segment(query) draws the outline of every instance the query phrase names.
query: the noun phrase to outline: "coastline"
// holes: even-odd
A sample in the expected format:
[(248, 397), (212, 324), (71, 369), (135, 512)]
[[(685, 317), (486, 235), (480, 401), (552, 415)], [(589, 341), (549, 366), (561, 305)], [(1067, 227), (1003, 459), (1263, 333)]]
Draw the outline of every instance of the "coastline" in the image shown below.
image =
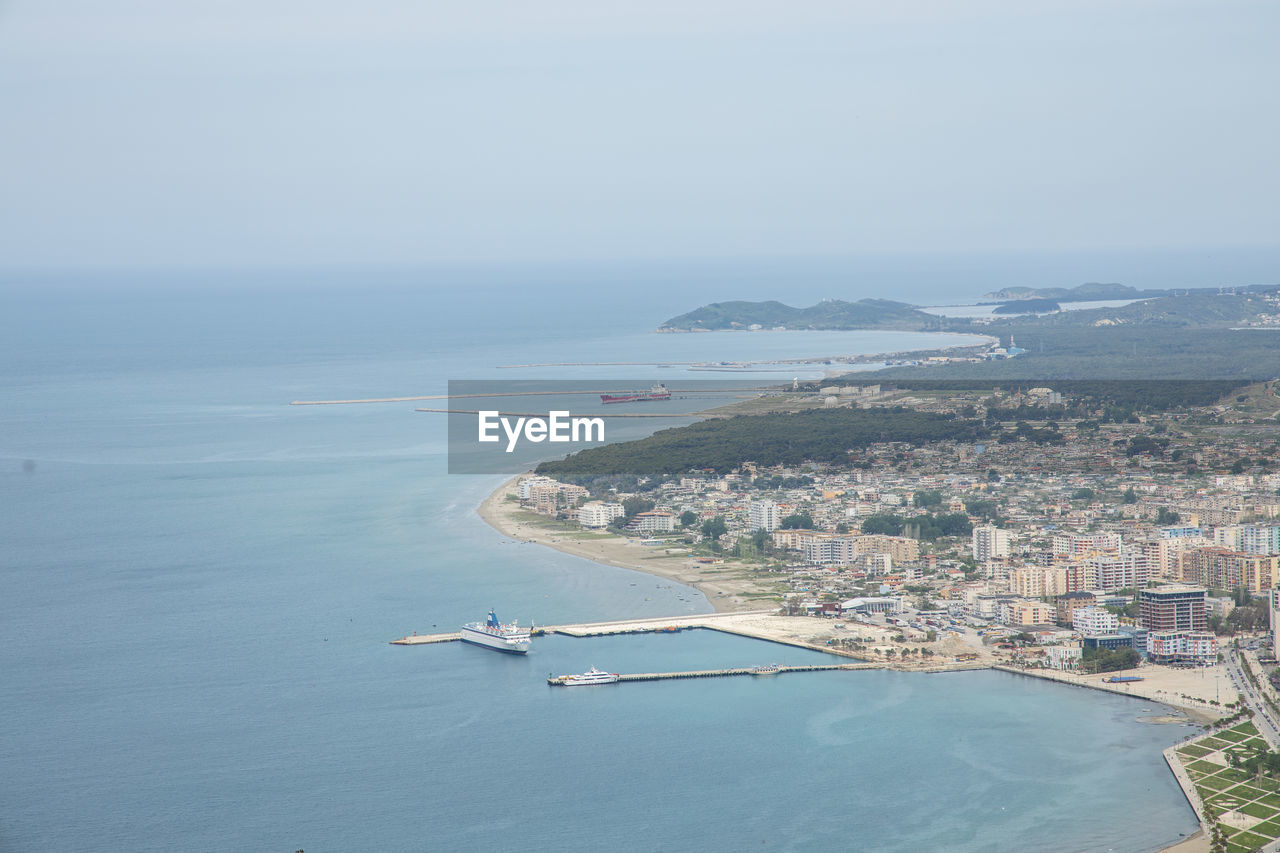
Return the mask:
[[(594, 562), (629, 569), (691, 586), (706, 596), (716, 616), (741, 615), (750, 628), (741, 632), (765, 639), (799, 644), (838, 655), (842, 651), (826, 646), (827, 640), (839, 640), (850, 632), (881, 635), (877, 643), (886, 650), (901, 647), (888, 638), (898, 630), (867, 625), (850, 625), (848, 630), (837, 620), (800, 616), (762, 616), (758, 611), (774, 603), (765, 599), (775, 595), (766, 582), (746, 575), (747, 569), (726, 564), (713, 566), (698, 565), (686, 556), (669, 556), (619, 536), (578, 540), (570, 538), (565, 531), (539, 527), (529, 521), (517, 503), (508, 499), (522, 473), (503, 482), (478, 505), (477, 514), (500, 534), (519, 541), (530, 542)], [(1143, 699), (1172, 708), (1200, 725), (1210, 723), (1222, 716), (1222, 708), (1238, 696), (1222, 666), (1185, 670), (1145, 665), (1136, 670), (1145, 680), (1112, 685), (1103, 681), (1107, 674), (1091, 675), (1015, 666), (989, 649), (956, 641), (937, 641), (937, 658), (929, 661), (877, 660), (883, 667), (907, 671), (994, 668), (1014, 674)], [(946, 662), (956, 653), (977, 653), (978, 659), (961, 666)], [(721, 627), (740, 620), (720, 620)]]
[(1223, 704), (1235, 701), (1237, 695), (1224, 669), (1220, 666), (1185, 670), (1145, 665), (1133, 670), (1124, 670), (1123, 675), (1140, 674), (1144, 681), (1113, 684), (1104, 681), (1110, 674), (1088, 674), (1042, 669), (1028, 669), (1002, 664), (991, 667), (1011, 674), (1053, 681), (1063, 684), (1142, 699), (1177, 710), (1197, 724), (1206, 725), (1213, 723), (1226, 713), (1222, 706), (1209, 705), (1208, 695), (1219, 695)]
[(575, 540), (562, 531), (540, 528), (521, 516), (523, 512), (517, 503), (507, 500), (507, 495), (513, 492), (520, 474), (501, 484), (482, 501), (477, 510), (479, 516), (501, 534), (515, 540), (539, 544), (567, 554), (603, 564), (637, 571), (690, 586), (701, 592), (717, 613), (729, 613), (759, 609), (764, 603), (763, 598), (771, 598), (776, 594), (765, 582), (746, 576), (747, 569), (724, 564), (709, 568), (697, 565), (689, 557), (670, 555), (667, 550), (645, 547), (622, 537), (598, 538)]

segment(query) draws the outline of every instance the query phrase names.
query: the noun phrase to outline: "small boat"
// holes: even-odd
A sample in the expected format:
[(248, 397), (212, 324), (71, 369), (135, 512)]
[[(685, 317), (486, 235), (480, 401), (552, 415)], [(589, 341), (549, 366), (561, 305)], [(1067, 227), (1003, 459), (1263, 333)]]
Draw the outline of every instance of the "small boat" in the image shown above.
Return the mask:
[(619, 679), (619, 674), (606, 672), (598, 670), (593, 666), (585, 673), (548, 678), (548, 683), (564, 686), (576, 686), (617, 683)]
[(750, 673), (754, 676), (768, 676), (778, 674), (781, 670), (781, 666), (775, 663), (774, 664), (760, 665), (752, 668)]

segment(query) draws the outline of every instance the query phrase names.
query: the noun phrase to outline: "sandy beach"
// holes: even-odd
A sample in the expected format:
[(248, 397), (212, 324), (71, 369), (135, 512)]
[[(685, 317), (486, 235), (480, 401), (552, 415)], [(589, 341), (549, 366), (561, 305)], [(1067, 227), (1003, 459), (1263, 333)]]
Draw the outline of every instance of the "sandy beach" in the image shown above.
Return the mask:
[(1237, 701), (1238, 695), (1223, 665), (1183, 669), (1147, 664), (1115, 675), (1141, 675), (1141, 682), (1108, 683), (1103, 680), (1114, 674), (1087, 674), (1039, 669), (1009, 669), (1025, 675), (1052, 680), (1067, 684), (1147, 699), (1177, 708), (1200, 723), (1210, 723), (1226, 715), (1225, 705)]
[(728, 560), (722, 563), (707, 565), (695, 563), (685, 549), (647, 547), (621, 536), (587, 531), (572, 531), (540, 525), (541, 518), (524, 511), (515, 500), (509, 500), (508, 495), (515, 495), (517, 477), (505, 482), (482, 502), (477, 511), (481, 518), (504, 535), (516, 540), (541, 544), (562, 552), (604, 564), (640, 571), (691, 586), (703, 593), (718, 613), (758, 609), (775, 604), (780, 597), (780, 589), (773, 581), (754, 577), (751, 569)]

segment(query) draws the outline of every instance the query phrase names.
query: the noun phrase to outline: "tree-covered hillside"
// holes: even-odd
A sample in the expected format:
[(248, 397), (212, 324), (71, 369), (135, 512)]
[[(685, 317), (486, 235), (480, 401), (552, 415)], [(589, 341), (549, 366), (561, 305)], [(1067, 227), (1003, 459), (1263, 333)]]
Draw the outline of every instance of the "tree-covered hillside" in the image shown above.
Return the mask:
[(981, 422), (899, 408), (862, 410), (842, 408), (791, 413), (777, 413), (710, 420), (658, 432), (644, 439), (583, 450), (567, 458), (539, 464), (537, 472), (565, 482), (588, 482), (602, 477), (632, 475), (658, 478), (699, 469), (725, 474), (747, 461), (763, 465), (798, 465), (808, 461), (840, 465), (849, 461), (849, 452), (879, 442), (897, 441), (918, 445), (941, 440), (981, 441), (989, 434)]

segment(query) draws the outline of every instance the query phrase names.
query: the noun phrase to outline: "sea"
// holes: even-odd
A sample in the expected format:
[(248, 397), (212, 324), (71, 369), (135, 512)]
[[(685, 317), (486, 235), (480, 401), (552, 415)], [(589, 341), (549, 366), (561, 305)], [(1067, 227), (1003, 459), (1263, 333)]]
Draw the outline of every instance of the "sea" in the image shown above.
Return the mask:
[[(290, 401), (443, 394), (449, 380), (506, 378), (509, 364), (802, 357), (937, 345), (950, 338), (900, 333), (653, 334), (659, 321), (718, 298), (773, 298), (804, 305), (824, 296), (883, 296), (882, 279), (847, 281), (831, 270), (804, 290), (781, 263), (774, 268), (463, 269), (10, 274), (0, 297), (0, 851), (744, 851), (1152, 851), (1196, 830), (1196, 821), (1160, 753), (1193, 729), (1140, 721), (1162, 710), (1147, 702), (990, 671), (938, 674), (862, 671), (630, 684), (572, 690), (549, 688), (545, 676), (597, 668), (625, 672), (815, 662), (822, 654), (708, 631), (587, 639), (540, 637), (526, 658), (453, 643), (403, 648), (388, 641), (411, 633), (448, 632), (495, 609), (502, 619), (545, 624), (710, 612), (708, 600), (688, 586), (505, 539), (474, 512), (505, 475), (449, 475), (445, 422), (406, 403), (290, 407)], [(926, 275), (890, 295), (952, 305), (1026, 277), (962, 282)], [(583, 379), (619, 368), (561, 367), (536, 377)]]

